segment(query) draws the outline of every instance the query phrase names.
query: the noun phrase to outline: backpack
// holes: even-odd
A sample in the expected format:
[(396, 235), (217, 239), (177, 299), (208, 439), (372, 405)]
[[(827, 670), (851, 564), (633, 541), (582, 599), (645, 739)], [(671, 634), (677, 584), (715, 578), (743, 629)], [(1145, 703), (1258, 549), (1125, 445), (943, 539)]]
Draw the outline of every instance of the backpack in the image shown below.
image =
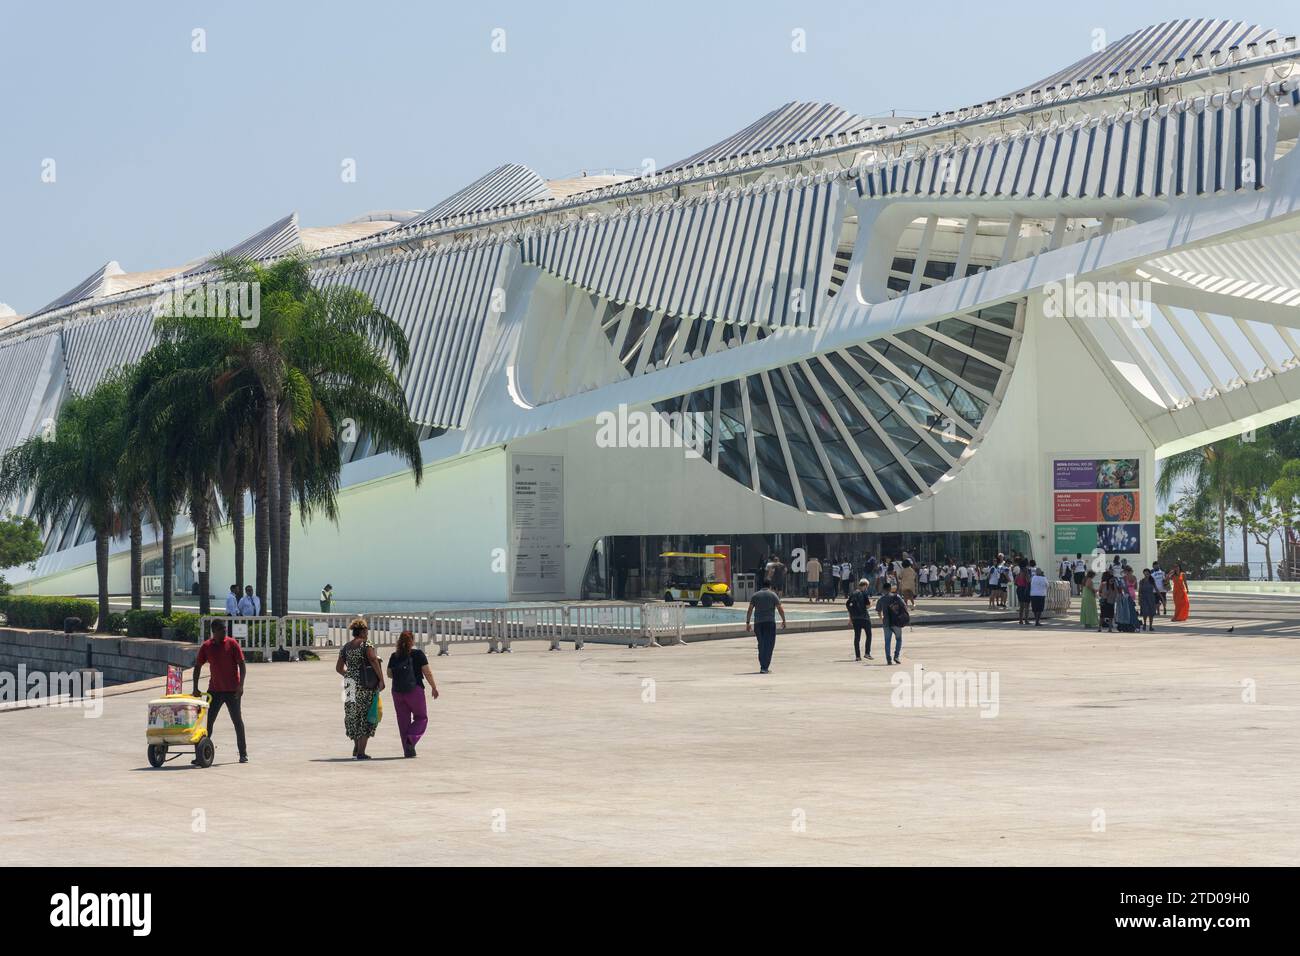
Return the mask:
[(856, 620), (869, 620), (870, 602), (865, 592), (859, 590), (852, 592), (846, 601), (846, 607), (850, 614), (850, 618)]
[(893, 626), (906, 626), (910, 624), (910, 614), (904, 600), (896, 595), (893, 595), (889, 607), (888, 621)]
[(405, 693), (416, 688), (417, 684), (411, 653), (403, 655), (394, 655), (390, 660), (390, 664), (393, 674), (393, 688), (395, 692)]

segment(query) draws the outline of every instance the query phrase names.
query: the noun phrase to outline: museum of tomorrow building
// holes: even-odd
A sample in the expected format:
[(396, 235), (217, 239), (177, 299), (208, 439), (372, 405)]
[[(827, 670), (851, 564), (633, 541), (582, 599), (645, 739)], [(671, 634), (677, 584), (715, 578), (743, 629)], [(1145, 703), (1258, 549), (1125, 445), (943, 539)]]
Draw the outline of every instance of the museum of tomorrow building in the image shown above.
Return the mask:
[[(1184, 20), (1143, 28), (1041, 81), (996, 99), (919, 119), (867, 118), (830, 104), (788, 103), (689, 158), (632, 175), (546, 180), (527, 167), (506, 163), (424, 212), (377, 212), (341, 226), (307, 229), (289, 215), (230, 251), (264, 260), (297, 250), (309, 256), (318, 284), (359, 287), (408, 332), (412, 360), (400, 371), (427, 465), (423, 484), (361, 432), (346, 448), (338, 526), (318, 519), (295, 535), (291, 596), (307, 599), (328, 579), (340, 596), (381, 602), (656, 596), (660, 551), (728, 548), (736, 570), (749, 570), (775, 549), (859, 558), (868, 551), (971, 560), (1014, 548), (1049, 564), (1062, 554), (1102, 552), (1148, 563), (1154, 558), (1154, 466), (1160, 457), (1300, 413), (1300, 157), (1300, 57), (1295, 38), (1238, 21)], [(37, 313), (0, 320), (0, 449), (40, 432), (62, 401), (149, 348), (159, 283), (187, 286), (213, 276), (209, 260), (133, 275), (112, 262)], [(76, 520), (52, 529), (36, 571), (9, 575), (39, 591), (94, 591), (91, 533)], [(232, 563), (228, 531), (213, 546), (214, 588)], [(112, 589), (126, 591), (127, 542), (114, 542)]]

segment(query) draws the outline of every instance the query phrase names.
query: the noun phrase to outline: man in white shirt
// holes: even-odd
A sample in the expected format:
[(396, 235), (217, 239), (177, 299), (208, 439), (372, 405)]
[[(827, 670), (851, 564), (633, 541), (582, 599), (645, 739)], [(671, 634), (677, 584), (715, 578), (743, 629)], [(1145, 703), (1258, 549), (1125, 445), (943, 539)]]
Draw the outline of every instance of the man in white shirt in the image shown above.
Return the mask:
[(1049, 581), (1041, 568), (1032, 567), (1029, 585), (1030, 605), (1033, 612), (1035, 626), (1041, 626), (1041, 617), (1049, 587)]
[(252, 585), (245, 587), (245, 596), (240, 599), (238, 606), (239, 614), (247, 617), (260, 616), (261, 612), (261, 607), (260, 600), (253, 592)]
[(232, 584), (226, 597), (225, 602), (225, 611), (228, 616), (237, 616), (239, 613), (239, 606), (238, 589), (237, 585)]
[(968, 586), (968, 567), (964, 564), (960, 564), (957, 569), (957, 576), (959, 587), (959, 594), (963, 597), (968, 596), (967, 588)]
[(1155, 585), (1159, 609), (1159, 613), (1163, 616), (1166, 611), (1166, 599), (1167, 595), (1166, 586), (1166, 576), (1164, 570), (1160, 568), (1159, 563), (1155, 562), (1152, 566), (1152, 575)]

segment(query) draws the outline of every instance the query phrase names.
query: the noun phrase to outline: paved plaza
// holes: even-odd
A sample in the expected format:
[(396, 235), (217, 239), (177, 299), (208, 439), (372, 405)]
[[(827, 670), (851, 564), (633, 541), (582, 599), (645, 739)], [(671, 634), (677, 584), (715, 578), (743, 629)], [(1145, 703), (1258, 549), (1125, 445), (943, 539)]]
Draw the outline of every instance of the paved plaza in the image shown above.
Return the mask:
[[(873, 666), (853, 664), (850, 635), (842, 631), (793, 634), (778, 640), (772, 675), (758, 676), (752, 638), (653, 649), (589, 645), (580, 652), (519, 644), (510, 656), (464, 650), (432, 662), (443, 696), (431, 705), (431, 727), (415, 760), (403, 760), (390, 708), (366, 763), (350, 760), (333, 661), (251, 665), (245, 707), (252, 762), (239, 766), (227, 717), (216, 730), (217, 765), (205, 771), (184, 759), (153, 770), (145, 762), (145, 706), (162, 681), (111, 689), (98, 720), (66, 707), (0, 713), (0, 864), (438, 864), (1293, 864), (1300, 846), (1296, 769), (1300, 755), (1300, 598), (1202, 598), (1190, 627), (1160, 624), (1155, 635), (1097, 634), (1060, 621), (1035, 629), (1004, 623), (917, 627), (908, 630), (901, 667), (885, 667), (878, 632)], [(891, 678), (961, 671), (988, 678), (983, 706), (894, 706), (927, 701), (891, 686)]]

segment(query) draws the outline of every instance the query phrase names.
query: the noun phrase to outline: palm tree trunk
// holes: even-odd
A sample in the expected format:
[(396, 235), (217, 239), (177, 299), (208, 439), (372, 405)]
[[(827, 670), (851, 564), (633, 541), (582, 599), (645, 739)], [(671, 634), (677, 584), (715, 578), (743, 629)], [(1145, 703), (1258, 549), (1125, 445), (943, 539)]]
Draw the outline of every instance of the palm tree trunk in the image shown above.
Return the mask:
[(1270, 582), (1274, 580), (1273, 573), (1273, 563), (1271, 557), (1271, 533), (1265, 537), (1263, 544), (1265, 556), (1266, 578)]
[(254, 504), (254, 518), (256, 579), (255, 590), (263, 609), (267, 609), (269, 564), (270, 533), (268, 519), (269, 509), (265, 487), (265, 474), (259, 474), (257, 478), (256, 497)]
[(279, 525), (281, 551), (277, 592), (277, 603), (276, 616), (288, 615), (289, 570), (292, 505), (292, 465), (287, 459), (282, 461), (280, 470)]
[(244, 490), (237, 486), (234, 491), (228, 504), (234, 545), (235, 559), (235, 565), (234, 569), (238, 593), (242, 596), (244, 592), (245, 548), (244, 503)]
[(96, 566), (98, 585), (98, 620), (96, 628), (97, 633), (109, 633), (109, 597), (108, 593), (109, 559), (109, 537), (107, 533), (97, 529), (95, 536)]
[(278, 406), (276, 396), (268, 394), (264, 419), (264, 446), (266, 475), (265, 490), (267, 501), (267, 517), (270, 536), (271, 606), (278, 609), (281, 600), (278, 570), (281, 564), (281, 528), (278, 520), (280, 489), (280, 447), (278, 427)]
[(1226, 579), (1226, 499), (1220, 498), (1218, 504), (1218, 517), (1219, 539), (1221, 554), (1220, 562), (1221, 568), (1221, 579)]
[(142, 520), (139, 508), (133, 508), (130, 513), (130, 569), (131, 609), (140, 610), (142, 603)]
[(1282, 511), (1282, 580), (1291, 581), (1291, 511)]
[(205, 494), (195, 504), (192, 513), (195, 531), (195, 546), (201, 558), (197, 577), (199, 590), (199, 612), (201, 616), (208, 616), (211, 610), (210, 599), (211, 592), (209, 555), (210, 549), (211, 524), (210, 517), (211, 511)]
[(1247, 520), (1244, 514), (1242, 516), (1242, 535), (1243, 557), (1242, 562), (1243, 576), (1243, 580), (1250, 580), (1248, 553), (1248, 543)]
[(173, 545), (174, 519), (169, 516), (163, 520), (162, 537), (162, 575), (163, 615), (170, 615), (172, 611), (172, 597), (174, 584), (173, 561)]

